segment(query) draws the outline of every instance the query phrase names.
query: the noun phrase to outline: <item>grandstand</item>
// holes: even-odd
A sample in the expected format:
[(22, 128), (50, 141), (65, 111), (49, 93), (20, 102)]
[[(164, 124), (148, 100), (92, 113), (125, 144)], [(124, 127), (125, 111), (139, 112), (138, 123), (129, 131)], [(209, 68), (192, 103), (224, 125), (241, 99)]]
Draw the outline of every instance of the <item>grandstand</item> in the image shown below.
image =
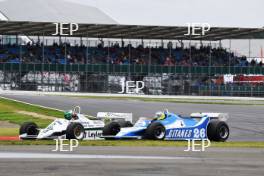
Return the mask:
[[(119, 24), (113, 19), (94, 7), (75, 5), (68, 2), (61, 6), (61, 2), (48, 0), (45, 4), (39, 0), (22, 3), (17, 0), (0, 2), (0, 10), (5, 18), (0, 21), (0, 63), (0, 85), (2, 89), (54, 91), (89, 92), (103, 92), (116, 93), (120, 91), (122, 80), (144, 81), (146, 86), (142, 93), (147, 94), (188, 95), (244, 96), (264, 96), (264, 85), (263, 78), (264, 72), (263, 63), (250, 60), (245, 56), (240, 56), (229, 49), (221, 47), (221, 41), (225, 39), (264, 39), (264, 28), (214, 27), (204, 36), (186, 36), (188, 26), (155, 26), (127, 25)], [(59, 36), (53, 37), (54, 27), (53, 22), (64, 21), (79, 23), (79, 29), (70, 37)], [(29, 8), (34, 11), (28, 12), (14, 9), (19, 2), (21, 9)], [(34, 6), (40, 6), (44, 7), (35, 12)], [(35, 13), (39, 13), (41, 17), (36, 17)], [(89, 11), (90, 15), (82, 15)], [(25, 40), (25, 36), (29, 39)]]
[[(170, 66), (178, 65), (183, 66), (209, 66), (209, 55), (211, 55), (211, 66), (245, 66), (252, 65), (246, 59), (245, 57), (239, 57), (223, 48), (220, 47), (216, 48), (212, 48), (209, 46), (192, 47), (192, 58), (189, 57), (189, 48), (185, 48), (178, 46), (172, 47), (170, 48), (162, 46), (150, 47), (145, 47), (141, 44), (135, 47), (131, 46), (131, 44), (120, 46), (119, 43), (111, 43), (110, 46), (104, 46), (100, 40), (98, 46), (89, 46), (88, 56), (86, 56), (86, 46), (77, 46), (79, 45), (72, 46), (68, 43), (58, 44), (53, 42), (52, 46), (44, 46), (44, 58), (42, 58), (42, 43), (30, 44), (20, 46), (16, 44), (4, 44), (0, 46), (0, 58), (2, 63), (38, 63), (53, 64), (116, 64), (120, 65), (125, 64), (140, 64), (144, 65), (146, 64)], [(151, 59), (149, 57), (149, 49), (151, 49)]]

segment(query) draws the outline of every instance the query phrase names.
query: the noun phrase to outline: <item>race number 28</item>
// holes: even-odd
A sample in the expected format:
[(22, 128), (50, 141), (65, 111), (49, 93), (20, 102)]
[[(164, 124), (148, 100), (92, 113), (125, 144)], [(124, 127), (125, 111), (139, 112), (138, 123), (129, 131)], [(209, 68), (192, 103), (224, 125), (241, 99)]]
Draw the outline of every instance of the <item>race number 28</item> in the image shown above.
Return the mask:
[(206, 135), (205, 130), (204, 128), (200, 129), (196, 128), (194, 130), (194, 138), (205, 138)]

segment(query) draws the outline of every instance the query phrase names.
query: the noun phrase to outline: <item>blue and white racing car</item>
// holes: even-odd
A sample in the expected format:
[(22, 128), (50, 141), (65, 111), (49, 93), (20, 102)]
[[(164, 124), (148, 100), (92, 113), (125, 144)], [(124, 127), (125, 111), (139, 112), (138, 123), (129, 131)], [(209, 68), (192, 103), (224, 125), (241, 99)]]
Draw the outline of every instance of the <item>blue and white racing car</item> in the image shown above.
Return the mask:
[(142, 117), (133, 125), (127, 122), (112, 122), (106, 125), (103, 129), (103, 137), (106, 139), (143, 139), (166, 140), (179, 140), (198, 139), (196, 140), (208, 139), (214, 141), (226, 141), (229, 136), (229, 128), (226, 122), (225, 122), (228, 117), (228, 114), (222, 113), (192, 113), (189, 117), (185, 117), (171, 113), (166, 110), (165, 112), (158, 112), (158, 117), (152, 118), (146, 118)]

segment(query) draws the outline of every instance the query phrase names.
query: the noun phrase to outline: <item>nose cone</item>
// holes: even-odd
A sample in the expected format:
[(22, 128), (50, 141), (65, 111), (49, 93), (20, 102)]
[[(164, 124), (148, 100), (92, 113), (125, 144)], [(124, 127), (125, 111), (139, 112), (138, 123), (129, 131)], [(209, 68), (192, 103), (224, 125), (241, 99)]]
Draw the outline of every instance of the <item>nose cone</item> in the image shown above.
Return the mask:
[(37, 139), (41, 139), (46, 138), (52, 135), (52, 131), (48, 131), (40, 130), (39, 135), (38, 133)]
[(43, 130), (41, 130), (38, 135), (37, 138), (38, 139), (42, 139), (44, 137)]

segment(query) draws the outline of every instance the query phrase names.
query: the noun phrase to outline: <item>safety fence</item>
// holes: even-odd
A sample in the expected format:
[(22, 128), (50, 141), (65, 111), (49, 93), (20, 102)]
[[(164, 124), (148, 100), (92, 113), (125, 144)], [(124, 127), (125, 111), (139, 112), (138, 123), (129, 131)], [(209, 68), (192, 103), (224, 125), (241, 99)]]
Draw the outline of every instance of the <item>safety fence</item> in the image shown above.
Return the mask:
[(191, 67), (185, 66), (172, 66), (150, 65), (122, 65), (100, 64), (74, 64), (70, 65), (54, 64), (30, 64), (0, 63), (0, 88), (7, 90), (33, 90), (55, 92), (55, 91), (68, 92), (85, 92), (116, 93), (121, 92), (125, 81), (143, 81), (145, 86), (139, 93), (153, 95), (192, 95), (237, 96), (247, 96), (264, 97), (264, 80), (243, 81), (225, 82), (223, 80), (225, 75), (260, 75), (264, 76), (264, 67), (205, 67), (195, 66)]
[(5, 71), (17, 71), (26, 72), (31, 71), (36, 72), (34, 71), (57, 72), (78, 72), (101, 73), (111, 73), (116, 74), (120, 73), (129, 74), (139, 74), (137, 75), (146, 74), (160, 74), (164, 73), (171, 74), (190, 74), (188, 73), (195, 74), (264, 74), (264, 67), (259, 66), (255, 67), (250, 66), (248, 67), (238, 67), (216, 66), (210, 66), (212, 67), (204, 66), (173, 66), (151, 65), (124, 65), (102, 64), (70, 64), (66, 65), (62, 64), (30, 64), (4, 63), (0, 63), (0, 70)]

